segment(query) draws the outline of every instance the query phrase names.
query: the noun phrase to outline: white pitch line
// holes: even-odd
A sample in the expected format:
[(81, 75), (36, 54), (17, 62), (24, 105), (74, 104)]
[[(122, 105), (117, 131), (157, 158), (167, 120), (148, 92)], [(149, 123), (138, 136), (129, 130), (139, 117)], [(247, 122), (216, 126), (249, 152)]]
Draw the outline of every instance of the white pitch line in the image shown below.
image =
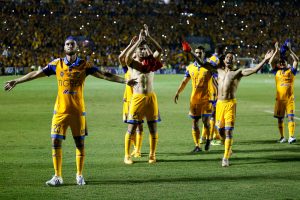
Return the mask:
[[(274, 114), (274, 112), (268, 110), (264, 110), (264, 112)], [(294, 119), (299, 120), (300, 120), (300, 118), (296, 117), (294, 117)]]

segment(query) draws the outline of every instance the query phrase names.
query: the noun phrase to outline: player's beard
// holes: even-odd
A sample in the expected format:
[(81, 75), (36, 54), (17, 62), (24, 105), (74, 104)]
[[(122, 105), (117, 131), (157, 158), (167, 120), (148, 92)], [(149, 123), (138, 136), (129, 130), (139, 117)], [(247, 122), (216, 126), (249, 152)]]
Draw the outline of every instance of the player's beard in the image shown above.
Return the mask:
[(76, 54), (76, 51), (70, 51), (65, 53), (68, 54), (66, 55), (72, 56)]

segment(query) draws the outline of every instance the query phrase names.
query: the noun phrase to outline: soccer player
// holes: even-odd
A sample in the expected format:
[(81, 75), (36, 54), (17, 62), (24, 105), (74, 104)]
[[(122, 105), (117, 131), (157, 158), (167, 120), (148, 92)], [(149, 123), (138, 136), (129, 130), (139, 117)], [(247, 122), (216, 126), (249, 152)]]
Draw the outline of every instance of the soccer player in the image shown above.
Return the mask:
[[(9, 91), (19, 84), (39, 78), (52, 75), (56, 76), (58, 87), (58, 93), (54, 109), (54, 114), (52, 120), (51, 130), (53, 163), (55, 174), (52, 179), (46, 182), (47, 185), (52, 186), (58, 186), (63, 184), (62, 173), (62, 140), (64, 140), (66, 136), (66, 129), (70, 126), (76, 147), (76, 163), (77, 169), (76, 180), (78, 185), (85, 185), (85, 181), (82, 174), (84, 163), (85, 152), (84, 139), (87, 134), (85, 116), (85, 107), (83, 95), (83, 89), (85, 78), (89, 75), (99, 78), (121, 83), (125, 83), (126, 82), (124, 78), (116, 76), (110, 73), (100, 71), (97, 67), (93, 67), (87, 62), (76, 55), (78, 47), (76, 40), (71, 36), (65, 40), (64, 49), (66, 56), (63, 58), (58, 58), (49, 63), (47, 66), (40, 70), (31, 72), (20, 78), (6, 82), (5, 90)], [(136, 84), (135, 80), (131, 80), (126, 83), (132, 85)]]
[[(142, 156), (141, 155), (141, 150), (143, 134), (143, 128), (142, 124), (138, 124), (137, 128), (136, 129), (131, 135), (131, 144), (133, 145), (134, 149), (131, 155), (137, 158)], [(129, 81), (131, 76), (130, 71), (132, 70), (128, 70), (128, 68), (125, 61), (126, 54), (127, 54), (129, 49), (134, 45), (137, 40), (137, 36), (134, 36), (130, 42), (130, 43), (121, 53), (118, 58), (119, 58), (119, 62), (121, 65), (125, 73), (125, 79)], [(123, 120), (126, 124), (127, 123), (129, 108), (133, 92), (133, 88), (131, 86), (127, 85), (126, 84), (123, 99)], [(134, 54), (133, 57), (135, 57)]]
[[(210, 135), (208, 136), (202, 135), (200, 142), (203, 141), (207, 142), (206, 141), (207, 136), (211, 141), (211, 145), (221, 145), (221, 140), (220, 142), (221, 137), (218, 132), (218, 131), (215, 127), (215, 117), (216, 111), (217, 95), (217, 91), (218, 85), (217, 81), (218, 75), (217, 73), (213, 73), (211, 79), (209, 83), (209, 90), (210, 98), (209, 100), (212, 105), (212, 114), (210, 120)], [(220, 66), (220, 67), (224, 65), (223, 60), (224, 55), (224, 51), (225, 49), (223, 45), (218, 45), (216, 46), (214, 54), (206, 61), (208, 62), (215, 67)]]
[[(280, 136), (279, 143), (283, 143), (287, 142), (284, 132), (284, 120), (285, 114), (287, 114), (288, 120), (288, 125), (289, 137), (288, 142), (291, 144), (297, 141), (294, 135), (295, 129), (295, 124), (294, 117), (295, 113), (294, 90), (294, 82), (295, 76), (297, 72), (297, 67), (299, 60), (297, 56), (293, 51), (291, 47), (291, 43), (289, 42), (286, 43), (286, 47), (289, 52), (293, 60), (292, 66), (287, 64), (287, 58), (282, 54), (278, 64), (274, 60), (274, 58), (277, 53), (279, 49), (278, 42), (276, 42), (275, 47), (275, 53), (271, 58), (269, 62), (272, 66), (275, 77), (276, 89), (276, 101), (274, 111), (274, 117), (278, 119), (278, 125)], [(284, 46), (283, 45), (282, 49), (283, 51)]]
[[(133, 89), (133, 95), (131, 100), (127, 122), (129, 126), (125, 135), (125, 151), (124, 164), (134, 164), (129, 153), (130, 149), (130, 144), (131, 134), (135, 131), (138, 124), (142, 124), (144, 117), (146, 117), (149, 130), (149, 141), (150, 145), (149, 162), (150, 164), (156, 162), (156, 150), (158, 138), (157, 127), (157, 123), (160, 119), (158, 108), (157, 98), (153, 87), (154, 75), (154, 71), (155, 71), (162, 67), (160, 60), (162, 49), (155, 39), (150, 36), (149, 31), (147, 25), (144, 25), (144, 29), (141, 30), (139, 36), (138, 40), (129, 50), (126, 56), (125, 60), (126, 64), (131, 72), (131, 77), (136, 79), (138, 83)], [(155, 48), (155, 52), (151, 55), (148, 55), (148, 45), (152, 44)], [(135, 58), (132, 57), (135, 53)]]
[[(224, 155), (222, 161), (222, 167), (229, 167), (229, 159), (231, 152), (233, 140), (233, 133), (235, 120), (236, 110), (236, 97), (235, 97), (238, 85), (242, 77), (251, 75), (255, 73), (262, 68), (263, 65), (270, 59), (273, 54), (273, 51), (268, 51), (265, 56), (263, 60), (253, 68), (241, 69), (234, 69), (235, 59), (235, 54), (232, 52), (225, 52), (224, 65), (223, 67), (219, 66), (215, 67), (207, 63), (202, 66), (213, 72), (218, 72), (218, 99), (216, 107), (216, 125), (218, 129), (221, 136), (225, 135), (225, 148)], [(198, 63), (202, 64), (200, 59), (196, 59)]]
[[(204, 135), (209, 135), (210, 128), (209, 119), (212, 113), (212, 107), (209, 101), (209, 81), (212, 76), (211, 72), (204, 68), (195, 61), (195, 62), (189, 65), (186, 70), (185, 76), (182, 81), (174, 97), (174, 101), (176, 104), (179, 98), (179, 94), (183, 91), (189, 81), (192, 80), (192, 91), (190, 99), (190, 104), (189, 115), (192, 119), (192, 134), (195, 147), (192, 151), (196, 153), (201, 152), (200, 139), (200, 132), (198, 122), (201, 117), (204, 127)], [(204, 47), (200, 46), (196, 48), (194, 54), (203, 64), (205, 55)], [(210, 141), (208, 138), (205, 146), (205, 150), (208, 150)]]

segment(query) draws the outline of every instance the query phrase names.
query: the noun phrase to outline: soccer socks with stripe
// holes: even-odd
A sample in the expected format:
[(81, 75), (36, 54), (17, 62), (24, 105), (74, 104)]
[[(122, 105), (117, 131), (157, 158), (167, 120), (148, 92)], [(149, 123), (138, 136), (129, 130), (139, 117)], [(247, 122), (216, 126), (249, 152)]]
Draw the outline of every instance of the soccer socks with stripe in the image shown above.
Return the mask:
[(224, 147), (225, 145), (225, 149), (223, 158), (228, 159), (229, 159), (230, 155), (231, 155), (231, 151), (233, 142), (232, 136), (226, 136), (225, 142)]
[(199, 148), (200, 144), (200, 131), (198, 127), (192, 127), (192, 133), (193, 139), (195, 146), (198, 146)]
[(62, 174), (62, 151), (61, 147), (54, 147), (56, 148), (52, 148), (52, 154), (53, 164), (55, 172), (56, 177), (57, 176), (60, 176), (61, 178)]
[(82, 148), (76, 148), (76, 163), (77, 171), (77, 175), (82, 175), (83, 167), (84, 165), (85, 151), (84, 147), (80, 147)]
[(294, 137), (295, 127), (295, 122), (293, 121), (289, 121), (288, 123), (289, 137)]
[(279, 133), (280, 133), (281, 138), (284, 137), (285, 137), (284, 130), (284, 122), (282, 121), (280, 122), (278, 122)]
[(149, 136), (150, 152), (150, 156), (154, 156), (155, 157), (156, 150), (158, 139), (158, 133), (150, 133)]

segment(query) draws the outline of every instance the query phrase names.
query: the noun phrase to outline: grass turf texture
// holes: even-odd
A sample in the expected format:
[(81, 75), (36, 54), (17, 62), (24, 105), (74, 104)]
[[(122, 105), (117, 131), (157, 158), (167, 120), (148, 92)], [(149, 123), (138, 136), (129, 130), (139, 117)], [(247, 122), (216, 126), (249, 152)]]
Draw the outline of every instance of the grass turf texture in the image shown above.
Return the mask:
[[(237, 118), (234, 133), (233, 155), (230, 161), (231, 166), (227, 168), (221, 168), (221, 160), (223, 153), (223, 146), (212, 146), (210, 151), (197, 154), (188, 153), (194, 148), (191, 133), (191, 121), (188, 116), (189, 97), (191, 89), (189, 85), (181, 95), (177, 105), (172, 101), (183, 75), (156, 75), (155, 88), (158, 98), (162, 121), (158, 126), (159, 138), (157, 154), (158, 163), (151, 165), (147, 163), (147, 154), (149, 150), (148, 135), (148, 129), (145, 129), (145, 135), (142, 149), (143, 157), (139, 159), (134, 159), (135, 163), (131, 166), (123, 165), (124, 147), (124, 134), (127, 129), (126, 125), (122, 123), (122, 98), (124, 86), (120, 84), (99, 80), (93, 77), (88, 77), (85, 86), (85, 97), (89, 135), (86, 139), (86, 158), (84, 175), (88, 185), (80, 187), (75, 184), (75, 150), (73, 140), (69, 129), (66, 140), (63, 144), (63, 170), (64, 186), (57, 188), (46, 187), (45, 181), (50, 179), (53, 174), (51, 151), (50, 132), (51, 118), (57, 90), (55, 77), (41, 79), (19, 85), (11, 92), (0, 91), (1, 111), (0, 117), (1, 151), (0, 172), (1, 176), (0, 187), (0, 199), (138, 199), (283, 199), (299, 199), (300, 185), (300, 142), (293, 145), (275, 143), (279, 138), (277, 123), (272, 114), (275, 96), (274, 76), (270, 75), (255, 75), (243, 78), (240, 84), (237, 94)], [(300, 82), (298, 78), (295, 84), (295, 96), (300, 98)], [(296, 119), (296, 136), (300, 140), (299, 129), (300, 119)], [(296, 98), (296, 117), (300, 115), (300, 102)], [(1, 83), (16, 77), (0, 77)], [(284, 130), (287, 134), (287, 120)]]

